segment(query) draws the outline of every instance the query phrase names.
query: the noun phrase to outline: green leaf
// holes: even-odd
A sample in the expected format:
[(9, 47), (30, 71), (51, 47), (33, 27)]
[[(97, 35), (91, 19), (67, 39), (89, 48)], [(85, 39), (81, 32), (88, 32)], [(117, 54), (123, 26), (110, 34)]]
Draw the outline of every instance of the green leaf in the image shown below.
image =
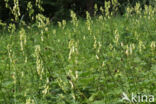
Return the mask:
[(141, 62), (141, 59), (139, 57), (135, 57), (137, 58), (134, 58), (134, 62), (139, 63)]
[(156, 64), (154, 65), (152, 65), (151, 69), (156, 71)]
[(92, 103), (90, 104), (105, 104), (105, 101), (103, 100), (99, 100), (101, 101), (95, 101)]
[(94, 101), (94, 99), (99, 93), (100, 92), (95, 92), (97, 93), (93, 93), (89, 98), (89, 101)]
[(1, 84), (3, 85), (1, 86), (5, 87), (9, 87), (13, 85), (13, 81), (7, 81)]

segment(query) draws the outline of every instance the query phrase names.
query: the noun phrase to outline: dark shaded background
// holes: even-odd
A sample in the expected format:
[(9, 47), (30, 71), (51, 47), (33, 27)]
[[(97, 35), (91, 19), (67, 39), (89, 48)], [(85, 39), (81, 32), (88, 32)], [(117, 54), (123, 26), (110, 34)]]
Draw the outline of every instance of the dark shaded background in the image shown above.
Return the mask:
[[(94, 10), (94, 6), (95, 2), (98, 6), (98, 7), (103, 6), (104, 8), (104, 5), (105, 1), (111, 1), (112, 3), (112, 0), (46, 0), (42, 0), (42, 5), (44, 9), (44, 12), (41, 12), (35, 5), (35, 0), (19, 0), (21, 13), (21, 17), (23, 14), (25, 18), (24, 19), (25, 21), (30, 22), (31, 20), (31, 18), (29, 18), (27, 9), (27, 3), (31, 1), (33, 5), (33, 9), (35, 10), (34, 15), (40, 12), (51, 19), (51, 21), (57, 21), (63, 19), (69, 19), (70, 17), (70, 10), (74, 10), (77, 15), (83, 17), (85, 17), (85, 12), (88, 11), (89, 11), (92, 16)], [(121, 4), (117, 6), (119, 7), (119, 10), (116, 12), (120, 15), (121, 15), (125, 13), (125, 9), (128, 5), (135, 6), (136, 3), (140, 1), (142, 8), (144, 4), (148, 4), (146, 5), (152, 4), (153, 6), (156, 4), (152, 3), (156, 1), (154, 0), (119, 0), (117, 1)], [(9, 9), (5, 7), (5, 3), (4, 0), (0, 0), (0, 20), (1, 20), (5, 22), (11, 21), (9, 20), (14, 17), (13, 16), (10, 11)], [(13, 0), (10, 0), (9, 3), (9, 5), (13, 7)], [(112, 10), (111, 8), (110, 11)]]

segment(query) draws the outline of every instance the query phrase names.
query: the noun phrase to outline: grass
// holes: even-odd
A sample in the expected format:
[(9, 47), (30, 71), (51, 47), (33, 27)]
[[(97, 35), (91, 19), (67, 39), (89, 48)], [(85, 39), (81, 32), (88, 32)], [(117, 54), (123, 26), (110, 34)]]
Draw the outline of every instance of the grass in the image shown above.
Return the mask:
[[(156, 96), (156, 85), (155, 81), (156, 77), (156, 29), (156, 16), (149, 16), (145, 17), (144, 16), (118, 17), (113, 17), (105, 19), (101, 16), (94, 19), (80, 20), (73, 20), (73, 23), (78, 23), (77, 26), (69, 22), (63, 25), (62, 22), (60, 27), (58, 26), (51, 25), (38, 28), (33, 27), (28, 29), (24, 29), (20, 28), (18, 31), (11, 33), (4, 33), (0, 37), (0, 103), (3, 104), (127, 104), (130, 102), (121, 101), (121, 96), (124, 91), (129, 97), (133, 93), (148, 94)], [(141, 104), (147, 104), (147, 102), (141, 102)]]

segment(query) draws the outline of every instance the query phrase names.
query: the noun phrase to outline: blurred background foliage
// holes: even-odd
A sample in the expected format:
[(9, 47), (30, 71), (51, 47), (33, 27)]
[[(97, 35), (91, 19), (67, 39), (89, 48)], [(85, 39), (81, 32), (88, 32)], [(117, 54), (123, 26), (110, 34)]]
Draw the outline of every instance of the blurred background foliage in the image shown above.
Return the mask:
[[(113, 6), (117, 6), (115, 7), (118, 8), (115, 14), (123, 15), (125, 12), (125, 8), (128, 6), (135, 6), (135, 5), (138, 1), (141, 5), (143, 9), (145, 7), (142, 5), (146, 4), (148, 5), (150, 4), (154, 6), (156, 5), (156, 0), (0, 0), (0, 20), (4, 21), (2, 22), (10, 21), (13, 19), (12, 21), (15, 21), (15, 14), (14, 16), (11, 9), (15, 9), (13, 8), (19, 6), (20, 13), (19, 18), (18, 20), (23, 19), (25, 21), (30, 22), (32, 19), (32, 17), (39, 13), (40, 13), (49, 18), (50, 18), (51, 21), (56, 21), (64, 19), (69, 19), (70, 15), (70, 10), (73, 10), (78, 16), (83, 17), (85, 16), (86, 11), (90, 11), (89, 12), (93, 17), (94, 7), (94, 6), (96, 3), (98, 8), (102, 7), (105, 8), (105, 2), (111, 1), (110, 2), (110, 6), (111, 4), (110, 11), (113, 11)], [(40, 3), (40, 7), (38, 6), (36, 2)], [(15, 4), (18, 2), (19, 5)], [(7, 6), (8, 4), (8, 8)], [(10, 6), (10, 10), (9, 8)], [(16, 21), (18, 22), (20, 21)], [(41, 8), (42, 7), (44, 8)]]

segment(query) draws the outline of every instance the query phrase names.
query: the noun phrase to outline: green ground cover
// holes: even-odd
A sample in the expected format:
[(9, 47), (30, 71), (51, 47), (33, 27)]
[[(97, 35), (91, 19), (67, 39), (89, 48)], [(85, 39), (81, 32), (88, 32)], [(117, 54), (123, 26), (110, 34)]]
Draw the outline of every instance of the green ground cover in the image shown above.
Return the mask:
[[(0, 103), (3, 104), (124, 104), (133, 102), (129, 102), (123, 101), (121, 96), (123, 92), (130, 96), (134, 93), (150, 94), (156, 96), (156, 15), (149, 12), (149, 14), (135, 15), (127, 14), (127, 16), (105, 17), (101, 15), (91, 19), (89, 15), (88, 15), (86, 20), (77, 19), (73, 12), (71, 23), (64, 21), (58, 23), (58, 26), (51, 25), (47, 25), (39, 21), (39, 24), (26, 28), (21, 28), (14, 32), (7, 33), (5, 32), (1, 32), (0, 41)], [(143, 102), (140, 104), (147, 104), (147, 102)]]

